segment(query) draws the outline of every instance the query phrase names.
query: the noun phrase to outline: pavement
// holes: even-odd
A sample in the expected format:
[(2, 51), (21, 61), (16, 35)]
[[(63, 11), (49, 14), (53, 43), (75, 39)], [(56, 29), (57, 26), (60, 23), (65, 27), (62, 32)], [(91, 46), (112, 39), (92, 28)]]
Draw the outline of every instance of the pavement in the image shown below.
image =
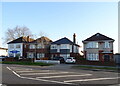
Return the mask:
[(62, 64), (51, 66), (36, 66), (18, 65), (9, 65), (5, 64), (2, 66), (3, 70), (2, 69), (3, 74), (2, 78), (3, 80), (3, 84), (7, 84), (9, 86), (19, 86), (21, 84), (23, 86), (31, 86), (35, 85), (40, 86), (40, 85), (45, 86), (43, 85), (50, 86), (48, 85), (53, 86), (82, 86), (80, 85), (89, 86), (93, 86), (97, 84), (99, 86), (108, 86), (113, 85), (118, 86), (118, 80), (120, 77), (117, 75), (120, 73), (115, 72), (97, 71), (86, 70), (76, 69), (70, 68), (75, 64)]

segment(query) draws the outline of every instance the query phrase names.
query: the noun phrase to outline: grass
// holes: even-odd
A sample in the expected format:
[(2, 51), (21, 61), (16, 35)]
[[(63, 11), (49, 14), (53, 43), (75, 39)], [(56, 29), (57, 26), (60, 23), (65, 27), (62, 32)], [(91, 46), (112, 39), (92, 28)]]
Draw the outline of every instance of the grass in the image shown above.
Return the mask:
[(17, 62), (4, 61), (3, 60), (2, 64), (14, 64), (25, 65), (29, 65), (42, 66), (49, 66), (54, 64), (43, 63), (41, 62), (19, 62), (15, 61)]
[(87, 66), (73, 66), (73, 68), (78, 68), (91, 69), (100, 69), (113, 70), (118, 70), (118, 68), (110, 67), (99, 67)]

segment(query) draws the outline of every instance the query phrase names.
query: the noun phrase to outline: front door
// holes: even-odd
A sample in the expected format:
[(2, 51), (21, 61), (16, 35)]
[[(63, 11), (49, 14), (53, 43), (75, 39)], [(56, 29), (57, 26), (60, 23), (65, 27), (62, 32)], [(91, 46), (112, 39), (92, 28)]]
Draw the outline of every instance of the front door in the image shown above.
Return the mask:
[(110, 55), (104, 55), (104, 60), (105, 62), (109, 62), (110, 60)]

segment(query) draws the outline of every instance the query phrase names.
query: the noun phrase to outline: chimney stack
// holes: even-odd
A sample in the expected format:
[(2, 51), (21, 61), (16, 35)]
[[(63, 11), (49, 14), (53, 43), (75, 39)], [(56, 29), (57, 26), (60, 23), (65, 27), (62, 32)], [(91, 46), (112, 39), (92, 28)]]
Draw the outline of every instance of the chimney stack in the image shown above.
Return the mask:
[(27, 38), (27, 42), (30, 42), (29, 37), (28, 35)]
[(74, 33), (73, 37), (73, 41), (76, 45), (76, 34)]

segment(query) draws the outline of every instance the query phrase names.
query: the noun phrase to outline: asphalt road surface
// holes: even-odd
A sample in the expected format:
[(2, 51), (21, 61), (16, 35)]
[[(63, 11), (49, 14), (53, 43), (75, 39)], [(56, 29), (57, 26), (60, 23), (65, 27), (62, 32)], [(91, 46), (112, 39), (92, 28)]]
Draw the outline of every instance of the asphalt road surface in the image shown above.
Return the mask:
[(95, 86), (93, 85), (102, 86), (119, 86), (119, 78), (120, 78), (118, 73), (117, 72), (99, 71), (86, 70), (80, 69), (74, 69), (70, 67), (73, 65), (65, 64), (61, 64), (54, 66), (45, 67), (39, 66), (35, 66), (17, 65), (11, 65), (3, 64), (2, 67), (2, 84), (4, 84), (8, 86), (35, 86), (33, 85), (40, 86), (45, 86), (43, 85), (49, 86), (47, 85), (54, 86), (87, 86)]

